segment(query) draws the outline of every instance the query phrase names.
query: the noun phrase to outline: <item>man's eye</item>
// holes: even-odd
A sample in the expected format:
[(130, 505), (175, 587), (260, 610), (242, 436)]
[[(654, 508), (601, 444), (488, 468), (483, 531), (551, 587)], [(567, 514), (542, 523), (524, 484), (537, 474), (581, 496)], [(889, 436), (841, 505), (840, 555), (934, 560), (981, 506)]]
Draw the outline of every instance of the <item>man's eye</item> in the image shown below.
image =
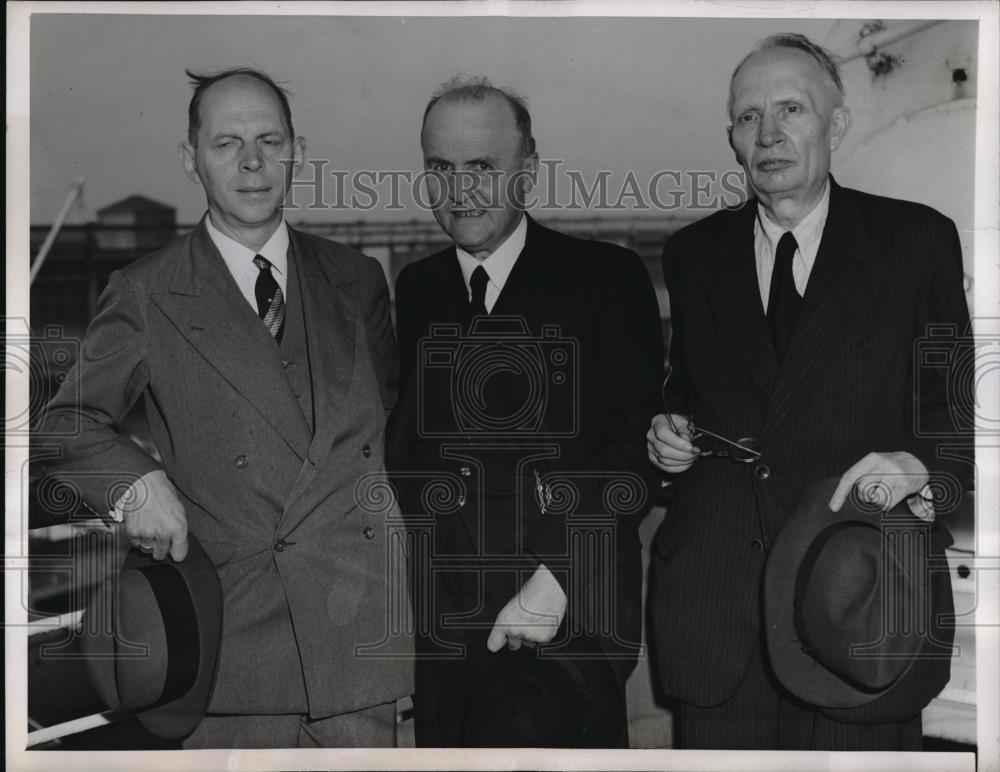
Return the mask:
[(792, 114), (796, 114), (801, 111), (799, 105), (791, 104), (792, 105), (787, 105), (785, 109), (787, 113)]
[(738, 118), (738, 123), (748, 124), (754, 122), (757, 118), (756, 113), (749, 112), (741, 114)]
[(231, 147), (235, 145), (235, 140), (224, 140), (217, 143), (217, 147), (221, 149), (227, 148)]
[(492, 168), (491, 164), (485, 162), (482, 162), (475, 164), (474, 169), (479, 172), (483, 172), (491, 170)]

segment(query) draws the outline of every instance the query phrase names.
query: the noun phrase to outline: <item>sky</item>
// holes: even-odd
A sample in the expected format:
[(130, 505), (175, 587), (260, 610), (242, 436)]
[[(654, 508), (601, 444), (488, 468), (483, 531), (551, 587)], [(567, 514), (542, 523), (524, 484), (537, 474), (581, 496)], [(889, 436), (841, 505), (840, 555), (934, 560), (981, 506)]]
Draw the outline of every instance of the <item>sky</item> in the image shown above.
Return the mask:
[[(176, 150), (186, 131), (186, 111), (191, 92), (184, 68), (212, 71), (242, 64), (261, 68), (292, 91), (294, 129), (307, 139), (307, 158), (328, 160), (327, 169), (420, 171), (419, 127), (425, 102), (442, 82), (456, 75), (486, 75), (496, 84), (512, 87), (528, 99), (541, 157), (564, 162), (556, 171), (578, 170), (589, 187), (600, 168), (615, 172), (608, 188), (612, 202), (623, 189), (628, 170), (634, 170), (646, 183), (655, 170), (701, 170), (719, 172), (737, 168), (726, 140), (725, 100), (730, 71), (758, 40), (778, 30), (800, 31), (823, 43), (835, 27), (833, 19), (521, 18), (125, 15), (42, 14), (31, 17), (30, 60), (31, 222), (52, 222), (74, 180), (85, 177), (84, 197), (71, 213), (70, 222), (93, 220), (98, 209), (131, 194), (141, 194), (177, 207), (179, 222), (194, 222), (204, 210), (203, 193), (182, 175)], [(297, 212), (303, 218), (342, 220), (431, 217), (414, 207), (389, 212), (381, 204), (370, 211), (329, 210)], [(675, 176), (659, 188), (661, 200), (667, 199)], [(303, 193), (302, 204), (311, 203), (313, 193)]]

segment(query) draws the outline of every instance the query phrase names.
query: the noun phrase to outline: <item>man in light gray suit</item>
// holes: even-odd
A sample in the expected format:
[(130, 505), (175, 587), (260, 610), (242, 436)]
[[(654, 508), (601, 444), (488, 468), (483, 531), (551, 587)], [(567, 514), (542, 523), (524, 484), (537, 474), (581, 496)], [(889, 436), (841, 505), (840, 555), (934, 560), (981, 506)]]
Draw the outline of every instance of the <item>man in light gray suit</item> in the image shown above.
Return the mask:
[[(294, 135), (286, 93), (262, 72), (240, 68), (209, 76), (194, 75), (188, 137), (179, 150), (186, 175), (205, 189), (209, 211), (192, 232), (112, 276), (82, 347), (80, 360), (51, 404), (43, 430), (63, 451), (57, 472), (69, 473), (89, 508), (119, 521), (132, 544), (159, 559), (185, 559), (188, 531), (196, 535), (218, 570), (224, 592), (223, 635), (215, 688), (206, 716), (184, 747), (388, 746), (395, 743), (395, 699), (411, 692), (410, 639), (388, 632), (400, 628), (388, 609), (406, 608), (402, 569), (391, 565), (394, 505), (374, 506), (359, 499), (359, 484), (381, 473), (385, 416), (395, 401), (396, 353), (385, 278), (378, 263), (342, 245), (295, 231), (284, 222), (281, 208), (292, 179), (303, 163), (305, 140)], [(160, 459), (154, 459), (121, 433), (122, 418), (141, 395)], [(77, 420), (82, 428), (74, 437), (54, 440)]]

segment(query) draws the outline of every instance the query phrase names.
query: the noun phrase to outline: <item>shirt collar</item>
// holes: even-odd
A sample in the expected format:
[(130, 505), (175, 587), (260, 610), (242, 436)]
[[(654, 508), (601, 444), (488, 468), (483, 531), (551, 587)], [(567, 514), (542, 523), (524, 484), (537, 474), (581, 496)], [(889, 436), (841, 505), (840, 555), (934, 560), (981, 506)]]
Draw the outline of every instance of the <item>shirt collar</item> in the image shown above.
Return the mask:
[(471, 276), (476, 267), (481, 265), (486, 270), (491, 283), (495, 285), (498, 291), (502, 290), (526, 242), (527, 226), (527, 218), (522, 214), (519, 223), (505, 241), (499, 245), (493, 253), (483, 260), (477, 259), (456, 244), (456, 251), (460, 266), (467, 289), (471, 287)]
[(210, 214), (205, 217), (206, 228), (210, 237), (226, 263), (234, 272), (244, 268), (248, 263), (252, 264), (253, 259), (258, 253), (271, 263), (273, 271), (283, 275), (287, 273), (287, 254), (289, 243), (289, 236), (286, 223), (283, 217), (275, 231), (259, 251), (255, 252), (223, 233), (215, 227)]
[[(822, 196), (815, 206), (791, 231), (801, 251), (814, 253), (818, 247), (828, 214), (831, 184), (827, 180)], [(775, 249), (786, 229), (772, 221), (762, 205), (758, 202), (758, 219), (766, 237)]]

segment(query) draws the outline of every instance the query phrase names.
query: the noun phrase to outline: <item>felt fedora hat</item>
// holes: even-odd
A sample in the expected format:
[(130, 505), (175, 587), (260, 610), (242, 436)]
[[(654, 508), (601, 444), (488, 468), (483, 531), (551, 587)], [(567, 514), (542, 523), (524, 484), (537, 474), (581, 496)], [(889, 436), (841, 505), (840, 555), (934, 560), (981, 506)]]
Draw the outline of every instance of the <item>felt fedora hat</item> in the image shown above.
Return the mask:
[(466, 657), (455, 662), (448, 670), (439, 695), (438, 714), (442, 740), (448, 747), (529, 747), (584, 748), (617, 747), (624, 718), (624, 705), (613, 669), (592, 638), (572, 638), (564, 642), (533, 646), (522, 645), (516, 652), (505, 647), (494, 654), (486, 648), (486, 636), (481, 636), (468, 644)]
[(838, 513), (829, 510), (829, 501), (839, 481), (835, 477), (814, 485), (779, 531), (770, 550), (764, 574), (764, 613), (768, 654), (775, 675), (792, 694), (817, 707), (836, 709), (860, 708), (880, 699), (894, 717), (917, 713), (945, 686), (949, 674), (954, 628), (946, 617), (953, 608), (947, 571), (933, 562), (950, 538), (945, 528), (914, 517), (905, 502), (887, 512), (859, 500), (853, 491)]
[(128, 551), (117, 573), (101, 581), (84, 613), (82, 646), (91, 682), (104, 702), (113, 710), (134, 712), (139, 721), (152, 733), (165, 738), (181, 738), (191, 733), (205, 714), (214, 682), (222, 627), (222, 590), (216, 570), (194, 535), (188, 535), (188, 555), (179, 563), (168, 558), (159, 562), (134, 548)]

